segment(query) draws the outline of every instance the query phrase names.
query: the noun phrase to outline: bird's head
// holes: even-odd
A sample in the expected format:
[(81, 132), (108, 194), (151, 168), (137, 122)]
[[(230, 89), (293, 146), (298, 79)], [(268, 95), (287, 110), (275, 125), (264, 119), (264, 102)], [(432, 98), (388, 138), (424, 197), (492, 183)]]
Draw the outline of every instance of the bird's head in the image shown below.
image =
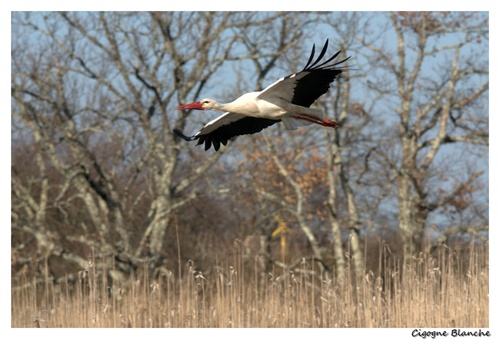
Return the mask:
[(215, 107), (217, 103), (215, 100), (209, 99), (208, 98), (200, 101), (199, 102), (195, 102), (182, 105), (176, 107), (177, 110), (187, 110), (191, 109), (202, 110), (207, 110), (211, 109)]

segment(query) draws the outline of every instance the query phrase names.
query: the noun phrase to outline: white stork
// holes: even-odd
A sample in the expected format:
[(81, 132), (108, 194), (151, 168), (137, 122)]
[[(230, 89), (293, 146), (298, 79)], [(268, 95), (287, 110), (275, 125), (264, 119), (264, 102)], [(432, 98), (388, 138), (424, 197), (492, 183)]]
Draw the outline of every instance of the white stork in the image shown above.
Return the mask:
[(239, 135), (256, 133), (282, 120), (287, 130), (293, 130), (300, 126), (315, 123), (327, 127), (337, 128), (339, 125), (336, 121), (323, 118), (323, 114), (321, 110), (309, 108), (314, 101), (329, 90), (329, 86), (342, 72), (342, 68), (334, 67), (344, 62), (349, 58), (337, 62), (331, 63), (340, 53), (340, 51), (324, 62), (320, 63), (327, 50), (328, 44), (328, 39), (318, 57), (311, 65), (315, 52), (314, 44), (308, 62), (302, 71), (284, 77), (259, 92), (250, 92), (243, 95), (232, 102), (223, 104), (211, 99), (204, 99), (200, 101), (178, 106), (177, 110), (214, 110), (221, 111), (226, 113), (206, 124), (201, 130), (191, 137), (186, 136), (178, 129), (173, 130), (176, 135), (187, 141), (199, 140), (197, 145), (205, 143), (205, 152), (213, 145), (216, 152), (219, 148), (221, 143), (226, 146), (228, 140)]

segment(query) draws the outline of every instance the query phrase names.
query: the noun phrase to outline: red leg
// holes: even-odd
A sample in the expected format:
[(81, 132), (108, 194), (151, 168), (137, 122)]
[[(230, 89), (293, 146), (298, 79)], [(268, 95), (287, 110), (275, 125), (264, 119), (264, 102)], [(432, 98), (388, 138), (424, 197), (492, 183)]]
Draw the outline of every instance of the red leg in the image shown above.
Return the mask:
[(294, 116), (293, 118), (298, 119), (309, 121), (313, 123), (319, 124), (323, 126), (328, 127), (336, 128), (340, 125), (335, 121), (327, 119), (321, 119), (316, 117), (303, 114), (299, 114), (301, 115)]

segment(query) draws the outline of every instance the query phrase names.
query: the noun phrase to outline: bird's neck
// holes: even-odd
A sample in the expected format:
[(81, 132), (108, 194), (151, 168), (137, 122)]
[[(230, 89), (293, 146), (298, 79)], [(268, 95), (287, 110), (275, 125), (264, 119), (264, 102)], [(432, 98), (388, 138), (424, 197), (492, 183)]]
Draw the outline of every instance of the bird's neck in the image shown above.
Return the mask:
[(224, 112), (227, 112), (231, 110), (231, 108), (234, 108), (230, 105), (233, 103), (217, 103), (213, 109), (216, 110)]
[(240, 112), (244, 106), (242, 103), (237, 100), (227, 103), (218, 103), (215, 109), (220, 110), (218, 111), (229, 112), (240, 113)]

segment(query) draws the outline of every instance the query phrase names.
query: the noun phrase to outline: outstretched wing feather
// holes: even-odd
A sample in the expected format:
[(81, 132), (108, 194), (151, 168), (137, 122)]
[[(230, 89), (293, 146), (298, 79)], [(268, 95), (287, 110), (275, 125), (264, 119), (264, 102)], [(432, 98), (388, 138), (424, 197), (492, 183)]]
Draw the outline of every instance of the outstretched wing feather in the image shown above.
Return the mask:
[[(215, 150), (218, 151), (220, 147), (220, 144), (226, 145), (228, 140), (240, 135), (257, 133), (266, 128), (280, 121), (280, 120), (267, 119), (251, 117), (236, 114), (236, 115), (242, 118), (223, 124), (225, 122), (219, 118), (207, 124), (197, 133), (191, 137), (187, 137), (178, 130), (174, 130), (174, 133), (187, 141), (199, 140), (198, 141), (197, 145), (205, 144), (204, 145), (206, 152), (213, 145)], [(235, 118), (231, 115), (228, 119), (232, 120)], [(217, 126), (212, 122), (218, 121)], [(225, 113), (228, 114), (234, 114), (236, 113)]]
[(340, 54), (340, 51), (325, 61), (321, 62), (326, 53), (328, 45), (328, 40), (327, 40), (318, 57), (314, 60), (315, 49), (314, 45), (307, 63), (303, 70), (280, 79), (263, 90), (258, 98), (271, 101), (273, 97), (277, 96), (290, 102), (293, 104), (305, 107), (310, 107), (319, 97), (327, 92), (331, 84), (342, 72), (342, 67), (334, 67), (346, 61), (348, 58), (332, 64), (331, 62)]

